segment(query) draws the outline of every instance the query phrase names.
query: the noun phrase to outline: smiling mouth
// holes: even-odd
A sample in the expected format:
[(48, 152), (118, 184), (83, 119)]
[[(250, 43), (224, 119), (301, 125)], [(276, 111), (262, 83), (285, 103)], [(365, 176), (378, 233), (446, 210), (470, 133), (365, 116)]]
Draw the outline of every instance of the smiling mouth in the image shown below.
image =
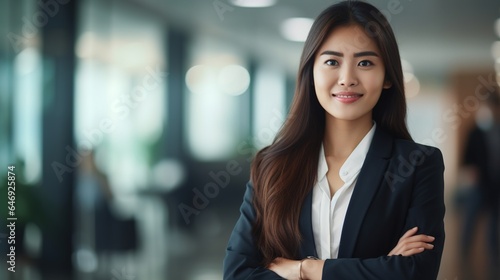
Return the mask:
[(333, 97), (342, 98), (359, 98), (363, 96), (363, 94), (351, 93), (341, 93), (337, 94), (332, 94)]
[(360, 99), (363, 95), (363, 94), (356, 93), (350, 92), (340, 92), (342, 93), (333, 94), (332, 92), (332, 98), (333, 96), (336, 100), (345, 104), (348, 104), (353, 103)]

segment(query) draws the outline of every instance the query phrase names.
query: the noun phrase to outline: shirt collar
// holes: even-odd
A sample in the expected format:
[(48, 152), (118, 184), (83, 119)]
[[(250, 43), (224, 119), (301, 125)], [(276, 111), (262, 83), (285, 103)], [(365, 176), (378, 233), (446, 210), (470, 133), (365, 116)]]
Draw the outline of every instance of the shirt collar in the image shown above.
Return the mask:
[[(366, 157), (376, 129), (376, 124), (377, 123), (373, 122), (373, 126), (356, 147), (346, 160), (342, 166), (339, 171), (339, 175), (342, 180), (346, 182), (359, 173)], [(322, 143), (320, 150), (319, 160), (318, 167), (318, 180), (321, 180), (327, 174), (328, 168), (324, 151), (324, 147)]]
[(324, 147), (322, 143), (321, 145), (319, 158), (318, 169), (318, 181), (322, 179), (326, 174), (328, 170), (328, 166), (326, 160), (325, 154), (324, 151)]

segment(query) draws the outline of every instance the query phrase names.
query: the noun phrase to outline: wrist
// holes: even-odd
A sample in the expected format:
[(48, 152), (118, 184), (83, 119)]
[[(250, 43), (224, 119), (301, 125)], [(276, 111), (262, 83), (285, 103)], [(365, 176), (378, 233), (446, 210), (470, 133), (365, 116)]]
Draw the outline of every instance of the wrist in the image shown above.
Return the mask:
[(320, 260), (307, 258), (301, 261), (301, 264), (300, 279), (307, 280), (320, 280), (322, 277), (322, 273), (324, 264), (324, 260)]

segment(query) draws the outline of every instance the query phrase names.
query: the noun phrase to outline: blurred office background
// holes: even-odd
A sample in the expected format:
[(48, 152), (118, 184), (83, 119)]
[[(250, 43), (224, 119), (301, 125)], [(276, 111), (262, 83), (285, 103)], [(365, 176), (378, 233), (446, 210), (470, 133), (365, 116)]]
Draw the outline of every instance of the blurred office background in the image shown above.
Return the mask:
[[(284, 118), (292, 98), (302, 42), (314, 17), (335, 1), (265, 0), (41, 0), (0, 0), (0, 171), (2, 199), (0, 214), (0, 279), (109, 279), (116, 280), (145, 279), (149, 280), (172, 279), (203, 280), (220, 279), (226, 242), (237, 218), (253, 152), (270, 143)], [(479, 104), (480, 97), (497, 87), (500, 73), (500, 3), (494, 0), (452, 1), (371, 0), (388, 18), (397, 36), (403, 61), (409, 106), (408, 124), (415, 140), (442, 148), (446, 161), (447, 239), (439, 279), (466, 279), (470, 274), (476, 279), (486, 279), (488, 261), (485, 219), (479, 218), (468, 269), (464, 273), (460, 255), (460, 238), (463, 226), (463, 201), (471, 182), (460, 176), (464, 145), (478, 113), (488, 116)], [(8, 229), (3, 225), (6, 220), (7, 168), (16, 165), (16, 273), (8, 272), (6, 262)]]

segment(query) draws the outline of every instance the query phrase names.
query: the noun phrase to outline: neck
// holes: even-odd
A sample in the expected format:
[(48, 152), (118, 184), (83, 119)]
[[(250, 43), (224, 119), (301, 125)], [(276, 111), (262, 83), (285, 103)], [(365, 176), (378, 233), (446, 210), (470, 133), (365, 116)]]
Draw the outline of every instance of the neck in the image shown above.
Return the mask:
[(326, 120), (325, 134), (323, 140), (325, 152), (325, 155), (338, 158), (347, 158), (366, 135), (372, 127), (373, 123), (371, 114), (359, 119), (350, 121), (337, 119), (328, 114), (327, 113)]

